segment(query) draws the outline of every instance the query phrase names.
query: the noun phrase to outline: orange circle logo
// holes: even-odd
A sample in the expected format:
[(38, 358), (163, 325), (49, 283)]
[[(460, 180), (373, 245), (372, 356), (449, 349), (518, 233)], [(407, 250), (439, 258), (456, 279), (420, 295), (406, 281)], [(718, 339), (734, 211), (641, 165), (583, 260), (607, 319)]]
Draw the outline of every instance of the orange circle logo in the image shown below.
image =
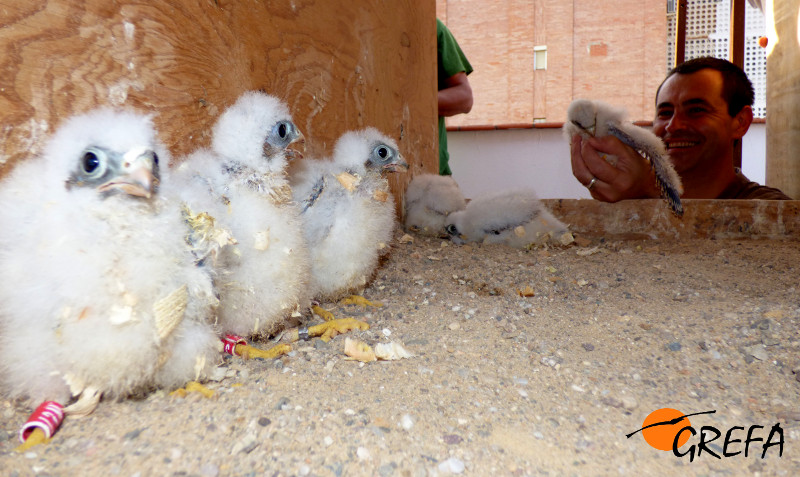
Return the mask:
[[(675, 409), (667, 408), (663, 408), (654, 411), (647, 416), (642, 425), (642, 435), (648, 444), (657, 449), (665, 451), (669, 451), (673, 449), (673, 445), (676, 436), (681, 429), (692, 425), (687, 417), (683, 417), (685, 414)], [(690, 438), (692, 432), (683, 432), (677, 444), (677, 448), (683, 446)]]

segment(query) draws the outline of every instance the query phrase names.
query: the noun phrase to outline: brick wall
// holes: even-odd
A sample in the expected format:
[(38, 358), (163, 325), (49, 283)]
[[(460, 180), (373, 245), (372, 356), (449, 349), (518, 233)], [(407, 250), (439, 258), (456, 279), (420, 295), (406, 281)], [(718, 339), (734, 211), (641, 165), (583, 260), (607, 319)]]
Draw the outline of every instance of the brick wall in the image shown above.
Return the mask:
[[(448, 118), (449, 126), (519, 123), (530, 123), (535, 119), (557, 122), (564, 120), (567, 106), (575, 98), (601, 99), (627, 108), (632, 120), (649, 120), (653, 118), (655, 90), (663, 78), (666, 64), (666, 10), (664, 0), (621, 0), (602, 2), (591, 0), (509, 0), (502, 2), (487, 2), (483, 0), (437, 0), (437, 16), (448, 25), (475, 69), (470, 78), (475, 100), (472, 113)], [(547, 70), (533, 70), (534, 46), (547, 46)]]

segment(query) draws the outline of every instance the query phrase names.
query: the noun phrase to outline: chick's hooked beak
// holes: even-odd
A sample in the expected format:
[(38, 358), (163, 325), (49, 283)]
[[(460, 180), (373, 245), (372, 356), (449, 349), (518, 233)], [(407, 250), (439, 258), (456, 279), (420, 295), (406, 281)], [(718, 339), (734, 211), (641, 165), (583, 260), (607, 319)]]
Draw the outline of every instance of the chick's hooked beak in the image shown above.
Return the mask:
[(467, 243), (465, 236), (459, 232), (457, 228), (454, 224), (446, 225), (445, 232), (445, 237), (450, 237), (451, 241), (459, 245), (463, 245)]
[(105, 183), (97, 189), (101, 192), (110, 192), (116, 189), (132, 196), (150, 198), (156, 191), (160, 182), (159, 173), (158, 156), (153, 150), (143, 147), (127, 151), (122, 157), (119, 174), (113, 179)]
[(387, 172), (404, 172), (408, 170), (409, 166), (408, 164), (400, 154), (396, 160), (387, 164), (383, 166), (383, 170)]
[(297, 137), (290, 142), (286, 147), (286, 153), (285, 153), (287, 160), (303, 159), (305, 151), (305, 138), (302, 132), (298, 129), (296, 129)]
[(593, 136), (595, 135), (596, 127), (596, 122), (589, 126), (585, 127), (578, 121), (574, 120), (571, 120), (571, 123), (578, 127), (580, 129), (587, 132), (588, 133)]

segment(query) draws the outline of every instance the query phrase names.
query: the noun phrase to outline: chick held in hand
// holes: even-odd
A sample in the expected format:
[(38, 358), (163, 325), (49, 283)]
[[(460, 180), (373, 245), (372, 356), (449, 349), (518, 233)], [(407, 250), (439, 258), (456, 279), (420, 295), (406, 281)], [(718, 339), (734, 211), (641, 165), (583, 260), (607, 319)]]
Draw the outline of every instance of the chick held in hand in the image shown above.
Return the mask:
[[(628, 120), (624, 109), (615, 107), (603, 102), (584, 99), (577, 99), (572, 102), (568, 108), (566, 121), (563, 128), (563, 133), (566, 140), (571, 141), (573, 136), (596, 137), (615, 136), (649, 162), (662, 197), (676, 216), (683, 216), (683, 209), (680, 197), (683, 191), (681, 180), (674, 168), (664, 145), (660, 138), (651, 131), (635, 125)], [(616, 165), (616, 157), (610, 156), (606, 158), (612, 165)]]

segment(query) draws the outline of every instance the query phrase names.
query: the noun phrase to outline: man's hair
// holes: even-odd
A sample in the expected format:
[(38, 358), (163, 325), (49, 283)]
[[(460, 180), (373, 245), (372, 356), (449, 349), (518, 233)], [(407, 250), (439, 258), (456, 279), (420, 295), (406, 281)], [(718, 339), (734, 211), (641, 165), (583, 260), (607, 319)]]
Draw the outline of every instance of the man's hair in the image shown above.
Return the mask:
[(726, 60), (712, 57), (701, 57), (684, 62), (669, 71), (666, 77), (657, 90), (656, 101), (661, 88), (666, 80), (675, 74), (688, 75), (704, 69), (712, 69), (720, 72), (723, 78), (722, 95), (728, 106), (728, 113), (732, 117), (739, 113), (747, 105), (752, 106), (754, 102), (754, 90), (752, 84), (743, 70), (734, 64)]

